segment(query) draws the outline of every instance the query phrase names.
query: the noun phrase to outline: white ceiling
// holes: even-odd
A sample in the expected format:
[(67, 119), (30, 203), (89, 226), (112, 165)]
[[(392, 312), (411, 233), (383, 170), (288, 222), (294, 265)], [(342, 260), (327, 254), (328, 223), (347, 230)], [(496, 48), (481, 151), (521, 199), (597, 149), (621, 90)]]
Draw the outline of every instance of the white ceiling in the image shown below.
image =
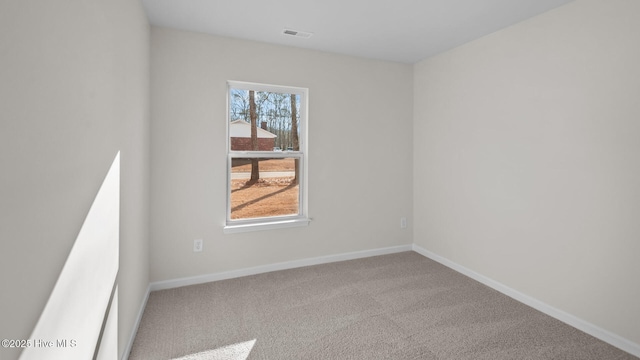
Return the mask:
[[(473, 40), (572, 1), (567, 0), (240, 0), (141, 0), (152, 25), (160, 26), (283, 45), (319, 50), (375, 59), (412, 63)], [(305, 39), (282, 34), (285, 28), (314, 33), (310, 38)]]

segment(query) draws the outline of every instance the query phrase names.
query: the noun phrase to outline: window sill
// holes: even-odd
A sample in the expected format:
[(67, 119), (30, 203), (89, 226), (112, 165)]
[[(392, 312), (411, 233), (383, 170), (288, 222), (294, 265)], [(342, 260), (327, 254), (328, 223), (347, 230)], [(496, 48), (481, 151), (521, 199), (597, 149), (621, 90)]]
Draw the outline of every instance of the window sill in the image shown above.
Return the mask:
[(276, 229), (295, 227), (309, 226), (310, 218), (297, 218), (293, 219), (274, 221), (270, 221), (250, 223), (239, 224), (233, 225), (227, 225), (223, 228), (223, 232), (226, 234), (256, 231)]

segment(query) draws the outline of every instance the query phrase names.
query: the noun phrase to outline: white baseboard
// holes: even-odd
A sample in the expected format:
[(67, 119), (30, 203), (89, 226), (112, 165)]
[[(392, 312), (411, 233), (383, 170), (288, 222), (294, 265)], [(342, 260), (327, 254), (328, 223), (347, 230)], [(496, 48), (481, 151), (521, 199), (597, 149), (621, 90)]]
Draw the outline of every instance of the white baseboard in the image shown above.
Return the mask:
[(121, 357), (121, 360), (128, 360), (139, 326), (148, 300), (151, 289), (150, 284), (147, 288), (146, 293), (142, 302), (131, 334), (126, 348), (124, 352)]
[(412, 245), (401, 245), (398, 246), (368, 250), (346, 253), (317, 257), (278, 263), (259, 266), (210, 274), (156, 282), (151, 282), (150, 287), (151, 291), (155, 291), (211, 282), (276, 271), (335, 262), (395, 253), (408, 251), (412, 251)]
[(445, 258), (429, 251), (413, 243), (412, 247), (413, 251), (444, 265), (483, 284), (488, 286), (514, 299), (565, 323), (635, 356), (640, 357), (640, 345), (570, 314), (558, 309), (489, 278)]

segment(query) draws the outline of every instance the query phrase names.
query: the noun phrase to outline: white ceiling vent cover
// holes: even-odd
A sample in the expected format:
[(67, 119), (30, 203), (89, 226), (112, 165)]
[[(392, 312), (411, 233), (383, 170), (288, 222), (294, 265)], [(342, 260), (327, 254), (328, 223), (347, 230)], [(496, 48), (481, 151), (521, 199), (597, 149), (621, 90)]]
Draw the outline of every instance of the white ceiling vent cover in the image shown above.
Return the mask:
[(301, 31), (289, 29), (284, 28), (286, 29), (283, 30), (283, 34), (291, 36), (293, 36), (301, 38), (308, 38), (312, 36), (314, 34), (312, 33)]

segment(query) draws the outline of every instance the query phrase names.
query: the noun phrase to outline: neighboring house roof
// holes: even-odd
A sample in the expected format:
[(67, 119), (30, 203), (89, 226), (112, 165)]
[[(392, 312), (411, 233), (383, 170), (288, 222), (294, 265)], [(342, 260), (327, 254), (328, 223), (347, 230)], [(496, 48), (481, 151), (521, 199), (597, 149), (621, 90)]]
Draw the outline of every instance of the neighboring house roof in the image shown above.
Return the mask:
[[(230, 123), (230, 137), (245, 138), (251, 138), (251, 124), (242, 120), (237, 120)], [(263, 129), (258, 126), (257, 129), (257, 138), (276, 138), (276, 135), (268, 131)]]

